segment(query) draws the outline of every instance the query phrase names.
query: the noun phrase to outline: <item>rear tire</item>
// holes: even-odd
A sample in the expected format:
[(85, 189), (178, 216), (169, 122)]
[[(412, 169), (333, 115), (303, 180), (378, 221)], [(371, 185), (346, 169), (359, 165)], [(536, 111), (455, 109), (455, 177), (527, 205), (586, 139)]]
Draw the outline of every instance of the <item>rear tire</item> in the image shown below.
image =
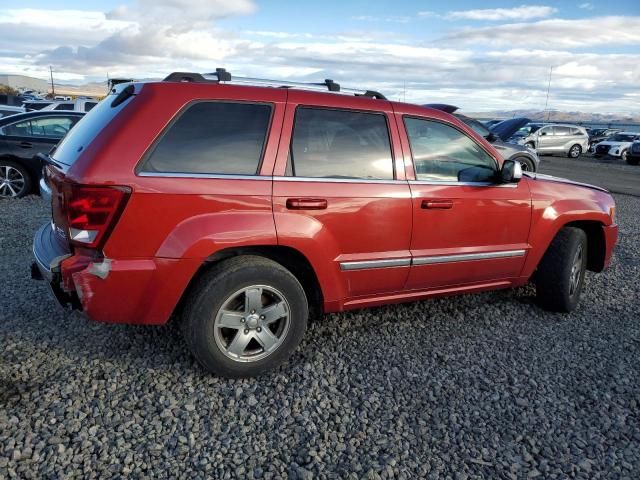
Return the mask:
[(0, 159), (0, 198), (21, 198), (32, 192), (33, 185), (31, 177), (27, 169), (19, 163), (11, 160), (4, 159)]
[(198, 362), (208, 371), (224, 377), (235, 378), (251, 377), (272, 369), (285, 362), (297, 347), (304, 335), (309, 314), (307, 301), (303, 288), (295, 277), (281, 265), (271, 260), (257, 256), (239, 256), (224, 261), (214, 267), (197, 280), (197, 284), (187, 298), (183, 316), (183, 331), (187, 345)]
[(536, 294), (538, 304), (544, 309), (559, 312), (572, 312), (577, 306), (583, 285), (587, 262), (587, 236), (583, 230), (573, 227), (564, 227), (558, 233), (551, 243), (541, 261), (535, 274)]
[(569, 158), (573, 158), (573, 159), (577, 158), (581, 155), (582, 151), (582, 147), (580, 145), (576, 144), (570, 148), (570, 149), (567, 155), (568, 155)]

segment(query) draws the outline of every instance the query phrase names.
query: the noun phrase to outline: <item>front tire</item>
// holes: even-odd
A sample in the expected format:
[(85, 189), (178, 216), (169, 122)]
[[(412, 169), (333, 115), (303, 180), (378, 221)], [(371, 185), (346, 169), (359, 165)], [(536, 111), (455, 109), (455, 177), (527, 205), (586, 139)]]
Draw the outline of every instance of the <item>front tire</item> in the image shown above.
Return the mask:
[(286, 269), (274, 261), (259, 256), (240, 256), (223, 261), (204, 274), (188, 297), (183, 315), (183, 331), (187, 345), (199, 363), (207, 370), (218, 375), (231, 378), (251, 377), (272, 369), (286, 361), (300, 343), (305, 331), (309, 314), (307, 301), (303, 288), (295, 277)]
[(568, 157), (573, 159), (577, 158), (581, 155), (582, 151), (582, 147), (580, 145), (576, 144), (570, 148), (570, 149), (568, 153)]
[(514, 160), (518, 161), (521, 165), (521, 167), (522, 171), (535, 172), (536, 170), (535, 165), (533, 161), (525, 157), (519, 156), (521, 157), (516, 157)]
[(587, 262), (587, 236), (583, 230), (573, 227), (564, 227), (558, 233), (551, 243), (541, 261), (535, 274), (536, 294), (538, 304), (544, 309), (559, 312), (571, 312), (576, 308), (583, 286)]
[(621, 152), (621, 159), (626, 162), (629, 162), (629, 153), (627, 149), (626, 149)]

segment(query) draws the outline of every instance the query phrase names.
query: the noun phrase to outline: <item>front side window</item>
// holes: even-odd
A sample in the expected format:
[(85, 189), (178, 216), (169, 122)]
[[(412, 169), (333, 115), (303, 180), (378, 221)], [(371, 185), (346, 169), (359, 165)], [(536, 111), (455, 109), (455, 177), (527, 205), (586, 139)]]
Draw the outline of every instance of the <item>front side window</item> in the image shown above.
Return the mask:
[(549, 136), (553, 135), (553, 127), (544, 127), (546, 128), (541, 128), (539, 131), (539, 135), (542, 136)]
[(404, 121), (410, 144), (417, 179), (426, 181), (467, 182), (486, 182), (494, 180), (497, 170), (496, 161), (470, 138), (458, 130), (448, 125), (434, 121), (406, 117)]
[(288, 175), (304, 177), (389, 180), (394, 178), (392, 154), (386, 118), (384, 114), (302, 107), (297, 109), (289, 159)]
[(62, 104), (58, 104), (54, 109), (54, 110), (61, 111), (59, 110), (71, 111), (74, 109), (74, 105), (71, 103), (60, 103)]
[(152, 149), (142, 167), (143, 172), (257, 175), (271, 116), (271, 105), (260, 104), (202, 101), (191, 105), (177, 118)]

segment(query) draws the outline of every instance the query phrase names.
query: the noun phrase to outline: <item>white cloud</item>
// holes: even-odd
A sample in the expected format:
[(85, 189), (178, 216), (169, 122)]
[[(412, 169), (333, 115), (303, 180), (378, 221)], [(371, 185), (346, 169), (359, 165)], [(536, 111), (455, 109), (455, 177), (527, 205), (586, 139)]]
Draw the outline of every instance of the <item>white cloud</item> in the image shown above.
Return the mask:
[(539, 5), (523, 5), (518, 7), (508, 8), (482, 9), (478, 9), (459, 11), (452, 11), (447, 14), (447, 18), (454, 19), (481, 20), (493, 21), (516, 20), (527, 20), (537, 18), (546, 18), (557, 12), (557, 8)]
[(373, 22), (377, 22), (398, 23), (405, 24), (410, 22), (411, 18), (407, 16), (388, 16), (380, 17), (368, 15), (360, 15), (352, 17), (353, 20), (362, 21)]
[(528, 46), (533, 44), (541, 48), (580, 48), (596, 46), (623, 45), (640, 45), (640, 16), (605, 16), (603, 17), (570, 20), (562, 19), (551, 19), (528, 23), (518, 23), (504, 24), (491, 27), (473, 28), (464, 29), (446, 36), (448, 40), (477, 44), (479, 42), (489, 45), (512, 46)]
[(589, 10), (593, 10), (595, 7), (592, 3), (588, 2), (584, 2), (586, 3), (579, 4), (578, 7), (581, 9)]
[[(505, 108), (540, 108), (544, 104), (549, 68), (553, 65), (552, 108), (592, 111), (640, 111), (640, 97), (636, 96), (640, 80), (640, 54), (604, 54), (586, 53), (583, 47), (589, 36), (606, 35), (599, 40), (639, 43), (640, 35), (631, 30), (628, 38), (618, 29), (603, 33), (595, 30), (584, 33), (585, 24), (580, 21), (541, 21), (459, 31), (437, 44), (423, 44), (407, 40), (399, 32), (330, 32), (312, 35), (303, 32), (250, 30), (231, 32), (222, 28), (219, 16), (242, 15), (255, 7), (247, 2), (201, 14), (196, 20), (192, 11), (180, 13), (175, 5), (185, 6), (186, 0), (163, 0), (152, 5), (149, 0), (143, 0), (128, 7), (119, 7), (106, 14), (94, 11), (67, 11), (64, 15), (52, 10), (3, 10), (0, 14), (0, 70), (46, 78), (48, 65), (53, 65), (57, 78), (83, 81), (104, 79), (106, 75), (136, 78), (160, 78), (172, 71), (211, 71), (216, 67), (225, 67), (237, 75), (309, 81), (333, 78), (342, 85), (380, 90), (393, 100), (401, 97), (406, 84), (406, 100), (421, 103), (447, 100), (469, 111)], [(195, 9), (212, 4), (203, 0), (194, 0)], [(632, 17), (624, 21), (637, 26), (639, 18)], [(610, 16), (598, 20), (608, 25)], [(145, 16), (135, 9), (146, 8)], [(578, 51), (571, 51), (575, 44), (581, 47)], [(174, 13), (166, 17), (168, 9)]]

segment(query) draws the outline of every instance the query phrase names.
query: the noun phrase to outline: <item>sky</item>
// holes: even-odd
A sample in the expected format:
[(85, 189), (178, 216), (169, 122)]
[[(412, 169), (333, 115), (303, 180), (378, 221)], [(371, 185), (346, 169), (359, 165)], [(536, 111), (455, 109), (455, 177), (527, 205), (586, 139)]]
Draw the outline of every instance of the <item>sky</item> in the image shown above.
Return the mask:
[(324, 0), (320, 1), (246, 0), (84, 0), (28, 1), (0, 0), (0, 73), (17, 73), (46, 78), (51, 64), (56, 80), (82, 84), (112, 77), (161, 78), (173, 71), (209, 72), (220, 66), (237, 75), (303, 81), (321, 81), (328, 77), (347, 87), (379, 90), (388, 97), (416, 103), (452, 103), (469, 112), (521, 109), (544, 110), (551, 73), (548, 108), (556, 110), (625, 114), (640, 114), (640, 0), (510, 1)]

